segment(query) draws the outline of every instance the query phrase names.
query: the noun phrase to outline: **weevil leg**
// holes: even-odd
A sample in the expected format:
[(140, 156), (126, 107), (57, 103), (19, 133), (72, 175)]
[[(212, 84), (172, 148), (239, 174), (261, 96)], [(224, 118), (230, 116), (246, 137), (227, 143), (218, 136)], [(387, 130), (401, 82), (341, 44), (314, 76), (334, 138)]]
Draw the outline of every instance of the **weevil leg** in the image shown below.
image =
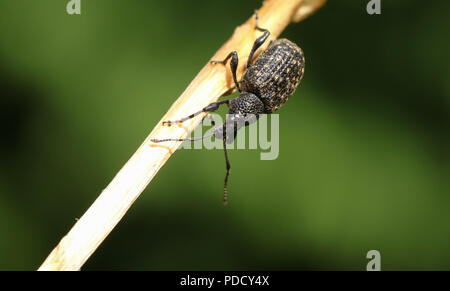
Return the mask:
[[(169, 141), (196, 141), (211, 137), (217, 134), (217, 128), (214, 120), (212, 116), (212, 115), (209, 114), (204, 117), (211, 120), (211, 125), (216, 129), (210, 134), (208, 134), (201, 137), (191, 138), (190, 137), (188, 138), (179, 139), (175, 138), (157, 139), (151, 139), (151, 141), (157, 143)], [(221, 126), (217, 127), (220, 128), (220, 127)]]
[(191, 138), (187, 138), (179, 139), (175, 138), (159, 139), (151, 139), (152, 142), (157, 143), (169, 141), (196, 141), (211, 137), (212, 136), (216, 133), (214, 132), (212, 133), (207, 135), (201, 136), (203, 137)]
[(187, 120), (191, 119), (196, 116), (204, 112), (213, 112), (217, 110), (222, 104), (229, 104), (230, 100), (224, 100), (220, 101), (211, 103), (205, 107), (201, 110), (181, 119), (172, 121), (163, 121), (163, 125), (167, 125), (170, 126), (175, 123), (181, 123)]
[(225, 156), (226, 166), (226, 174), (224, 182), (224, 189), (223, 200), (223, 204), (225, 207), (228, 203), (228, 198), (227, 185), (231, 167), (228, 156), (226, 145), (226, 126), (224, 123), (223, 128), (223, 144)]
[(247, 64), (247, 68), (249, 67), (255, 53), (258, 48), (266, 41), (270, 34), (270, 31), (266, 29), (262, 28), (258, 26), (258, 15), (256, 10), (255, 12), (255, 29), (259, 31), (264, 32), (263, 35), (262, 35), (256, 39), (254, 43), (248, 58)]
[(230, 66), (231, 68), (234, 81), (235, 84), (239, 92), (241, 92), (239, 84), (237, 80), (236, 71), (237, 71), (238, 63), (238, 55), (236, 51), (232, 51), (224, 60), (220, 61), (211, 61), (212, 64), (216, 64), (220, 63), (222, 64), (226, 64), (226, 63), (231, 56)]

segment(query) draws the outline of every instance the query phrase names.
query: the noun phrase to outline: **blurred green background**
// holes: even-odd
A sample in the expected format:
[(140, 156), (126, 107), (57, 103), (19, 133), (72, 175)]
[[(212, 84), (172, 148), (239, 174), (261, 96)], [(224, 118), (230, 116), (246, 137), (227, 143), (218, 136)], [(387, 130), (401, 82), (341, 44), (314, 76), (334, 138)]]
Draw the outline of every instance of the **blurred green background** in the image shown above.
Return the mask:
[[(450, 6), (448, 1), (382, 1), (382, 14), (370, 16), (364, 10), (368, 1), (330, 1), (323, 9), (303, 22), (289, 26), (282, 35), (303, 47), (307, 63), (302, 85), (280, 111), (280, 156), (274, 161), (260, 161), (260, 150), (231, 150), (230, 204), (224, 209), (221, 204), (225, 165), (222, 150), (179, 150), (167, 163), (119, 224), (84, 266), (84, 270), (189, 270), (194, 269), (225, 270), (366, 270), (366, 252), (375, 248), (381, 252), (382, 270), (425, 270), (450, 269), (449, 125), (450, 101), (449, 40)], [(197, 73), (237, 26), (246, 20), (262, 1), (200, 1), (82, 0), (82, 16), (66, 15), (66, 1), (0, 0), (0, 157), (0, 269), (36, 269), (110, 181)]]

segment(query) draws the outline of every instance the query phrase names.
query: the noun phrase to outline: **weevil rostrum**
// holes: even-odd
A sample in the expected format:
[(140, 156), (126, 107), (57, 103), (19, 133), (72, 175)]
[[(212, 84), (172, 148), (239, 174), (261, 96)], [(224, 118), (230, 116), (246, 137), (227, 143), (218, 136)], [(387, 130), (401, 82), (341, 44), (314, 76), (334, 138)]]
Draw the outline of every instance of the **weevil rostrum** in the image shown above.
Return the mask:
[(217, 126), (213, 123), (215, 127), (213, 133), (199, 138), (191, 138), (177, 139), (169, 138), (151, 140), (156, 143), (168, 141), (193, 141), (213, 136), (222, 139), (226, 164), (226, 174), (224, 182), (223, 204), (227, 205), (228, 201), (227, 184), (231, 167), (228, 156), (226, 145), (233, 142), (239, 128), (248, 125), (257, 120), (260, 114), (271, 114), (280, 108), (296, 90), (304, 74), (305, 60), (302, 49), (290, 40), (280, 39), (271, 41), (266, 49), (251, 63), (254, 55), (258, 48), (266, 41), (270, 34), (268, 30), (258, 26), (258, 15), (255, 13), (255, 29), (264, 33), (255, 40), (248, 58), (247, 67), (241, 82), (237, 80), (236, 73), (238, 62), (238, 55), (236, 51), (232, 51), (223, 61), (211, 61), (212, 64), (226, 64), (229, 59), (234, 82), (240, 94), (236, 98), (214, 102), (200, 110), (182, 119), (171, 121), (164, 121), (163, 125), (169, 126), (177, 123), (181, 123), (202, 113), (215, 112), (221, 105), (225, 104), (230, 108), (225, 123)]

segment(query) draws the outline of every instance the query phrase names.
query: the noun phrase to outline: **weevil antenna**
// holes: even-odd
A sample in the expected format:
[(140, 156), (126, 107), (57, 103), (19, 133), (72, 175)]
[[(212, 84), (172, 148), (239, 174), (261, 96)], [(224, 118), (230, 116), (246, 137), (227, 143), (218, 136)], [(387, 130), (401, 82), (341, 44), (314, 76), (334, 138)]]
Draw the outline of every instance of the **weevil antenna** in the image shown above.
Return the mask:
[(189, 138), (178, 139), (174, 138), (160, 139), (151, 139), (151, 141), (157, 143), (169, 141), (195, 141), (202, 140), (206, 138), (208, 138), (214, 135), (215, 135), (216, 131), (215, 129), (212, 133), (205, 135), (201, 137)]
[(223, 127), (223, 145), (225, 157), (226, 165), (226, 174), (224, 182), (224, 187), (223, 204), (225, 207), (228, 203), (228, 198), (227, 187), (228, 179), (231, 167), (228, 156), (226, 145), (226, 124), (224, 124)]

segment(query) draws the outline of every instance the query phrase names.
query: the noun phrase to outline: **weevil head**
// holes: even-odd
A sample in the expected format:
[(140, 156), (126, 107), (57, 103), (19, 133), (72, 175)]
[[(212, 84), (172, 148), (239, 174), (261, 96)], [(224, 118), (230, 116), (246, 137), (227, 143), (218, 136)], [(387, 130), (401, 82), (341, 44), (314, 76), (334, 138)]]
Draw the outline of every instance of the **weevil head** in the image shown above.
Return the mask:
[(223, 135), (225, 132), (227, 145), (233, 143), (239, 129), (250, 124), (255, 122), (259, 118), (259, 114), (264, 113), (264, 106), (261, 100), (255, 95), (251, 93), (247, 92), (243, 92), (236, 98), (230, 101), (229, 110), (226, 120), (225, 124), (217, 129), (215, 135), (218, 138), (223, 138)]

